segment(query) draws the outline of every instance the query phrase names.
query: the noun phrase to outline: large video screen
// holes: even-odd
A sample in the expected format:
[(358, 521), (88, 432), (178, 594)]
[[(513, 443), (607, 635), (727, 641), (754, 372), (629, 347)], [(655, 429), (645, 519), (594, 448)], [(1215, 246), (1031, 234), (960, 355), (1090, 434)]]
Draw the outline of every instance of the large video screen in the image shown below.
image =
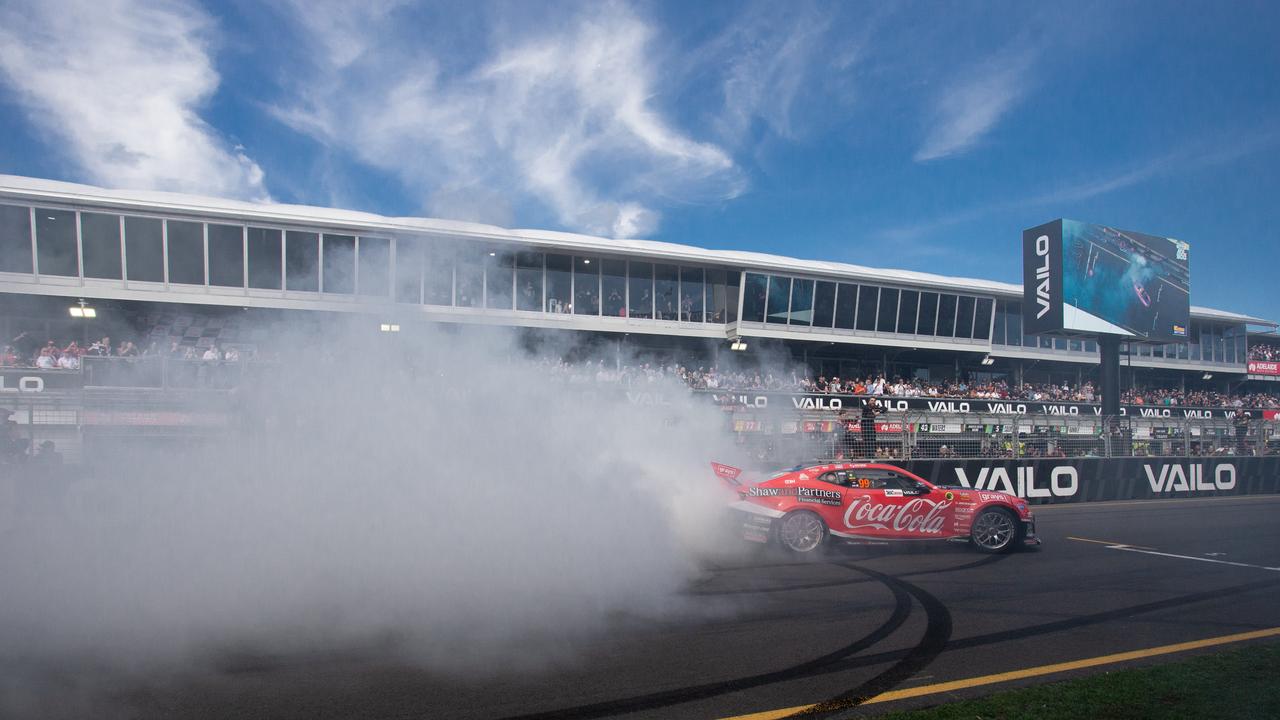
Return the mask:
[(1058, 220), (1024, 232), (1024, 319), (1030, 332), (1056, 332), (1107, 333), (1156, 342), (1171, 342), (1187, 338), (1190, 318), (1189, 245), (1183, 241), (1071, 220)]

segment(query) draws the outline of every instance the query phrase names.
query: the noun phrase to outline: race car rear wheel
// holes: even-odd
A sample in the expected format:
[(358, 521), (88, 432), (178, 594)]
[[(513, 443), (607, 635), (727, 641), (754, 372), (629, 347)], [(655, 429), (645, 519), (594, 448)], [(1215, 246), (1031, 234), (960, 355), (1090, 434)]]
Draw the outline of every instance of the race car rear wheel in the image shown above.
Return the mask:
[(971, 540), (974, 546), (983, 552), (994, 553), (1008, 552), (1014, 548), (1019, 537), (1019, 524), (1012, 513), (1002, 508), (988, 508), (980, 513), (974, 521), (971, 528)]
[(827, 535), (827, 530), (821, 518), (812, 512), (804, 511), (796, 511), (785, 516), (778, 522), (778, 541), (783, 548), (793, 553), (802, 554), (817, 551), (823, 544)]

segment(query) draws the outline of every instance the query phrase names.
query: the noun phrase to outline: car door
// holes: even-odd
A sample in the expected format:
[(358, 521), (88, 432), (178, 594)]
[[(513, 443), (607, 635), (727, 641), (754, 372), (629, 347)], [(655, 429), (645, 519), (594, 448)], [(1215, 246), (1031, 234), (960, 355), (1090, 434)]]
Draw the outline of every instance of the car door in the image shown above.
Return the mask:
[(950, 521), (948, 513), (951, 503), (913, 478), (887, 469), (861, 469), (852, 480), (849, 495), (840, 525), (849, 534), (877, 536), (892, 539), (904, 539), (944, 537)]
[(848, 471), (846, 501), (838, 524), (831, 526), (840, 528), (840, 532), (852, 535), (891, 538), (897, 536), (894, 526), (894, 520), (901, 505), (902, 493), (885, 495), (885, 482), (887, 475), (883, 470), (868, 468), (855, 468)]
[(844, 509), (850, 499), (848, 492), (850, 471), (842, 470), (834, 470), (821, 473), (805, 481), (801, 481), (795, 491), (797, 504), (819, 514), (828, 527), (840, 531)]

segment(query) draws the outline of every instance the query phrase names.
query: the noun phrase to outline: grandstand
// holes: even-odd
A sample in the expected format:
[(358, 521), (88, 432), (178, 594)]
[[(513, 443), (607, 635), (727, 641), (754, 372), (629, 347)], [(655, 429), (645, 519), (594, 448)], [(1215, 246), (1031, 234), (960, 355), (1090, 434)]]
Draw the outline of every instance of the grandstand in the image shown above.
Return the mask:
[[(518, 327), (531, 338), (568, 336), (615, 348), (617, 358), (685, 368), (747, 367), (760, 358), (787, 358), (805, 379), (888, 377), (939, 387), (997, 385), (1008, 388), (1083, 388), (1095, 380), (1099, 349), (1089, 340), (1023, 334), (1019, 284), (639, 240), (612, 240), (559, 232), (509, 229), (447, 220), (387, 217), (338, 209), (252, 203), (157, 192), (121, 191), (17, 176), (0, 176), (0, 337), (14, 347), (1, 358), (8, 365), (33, 365), (49, 339), (61, 350), (74, 340), (82, 352), (104, 336), (131, 342), (130, 356), (166, 358), (151, 371), (108, 372), (95, 360), (78, 369), (5, 370), (4, 390), (40, 388), (50, 394), (62, 387), (168, 387), (194, 384), (194, 372), (173, 373), (171, 362), (199, 362), (212, 347), (244, 359), (270, 354), (271, 324), (310, 324), (320, 329), (338, 313), (367, 315), (370, 328), (410, 332), (421, 324)], [(1159, 389), (1189, 397), (1257, 396), (1280, 376), (1275, 364), (1248, 350), (1250, 337), (1272, 339), (1276, 322), (1225, 310), (1193, 307), (1187, 340), (1166, 344), (1133, 343), (1122, 347), (1122, 387), (1129, 395)]]

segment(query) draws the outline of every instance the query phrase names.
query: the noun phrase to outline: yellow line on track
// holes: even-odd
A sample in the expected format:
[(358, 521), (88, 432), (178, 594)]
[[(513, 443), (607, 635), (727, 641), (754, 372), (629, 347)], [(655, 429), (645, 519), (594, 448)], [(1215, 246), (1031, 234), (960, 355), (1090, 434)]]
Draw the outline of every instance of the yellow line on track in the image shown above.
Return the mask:
[[(1022, 679), (1060, 673), (1205, 648), (1258, 639), (1280, 636), (1280, 626), (1266, 629), (1204, 639), (1041, 666), (887, 692), (874, 697), (861, 704), (872, 704), (889, 702)], [(722, 720), (776, 720), (819, 707), (817, 703), (729, 717)]]

